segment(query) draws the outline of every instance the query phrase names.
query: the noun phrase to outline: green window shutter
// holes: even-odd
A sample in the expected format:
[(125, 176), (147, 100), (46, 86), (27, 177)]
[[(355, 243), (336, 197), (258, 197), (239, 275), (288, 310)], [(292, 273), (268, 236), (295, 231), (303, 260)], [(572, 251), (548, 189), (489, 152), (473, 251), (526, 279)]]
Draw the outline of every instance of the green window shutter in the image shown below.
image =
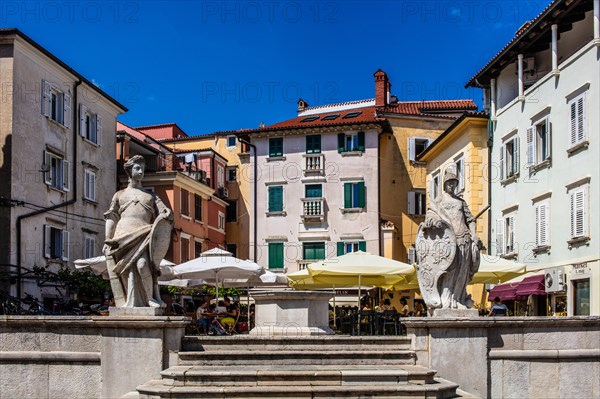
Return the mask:
[(269, 268), (284, 268), (283, 255), (283, 243), (268, 243), (269, 255), (269, 259), (268, 264)]
[(359, 182), (357, 183), (356, 183), (358, 187), (358, 207), (360, 208), (364, 208), (365, 206), (365, 187), (364, 182)]
[(345, 255), (344, 254), (344, 242), (340, 242), (342, 241), (338, 242), (337, 243), (337, 256)]
[(358, 132), (358, 150), (364, 152), (365, 150), (365, 133), (363, 132)]
[(283, 188), (279, 186), (275, 187), (269, 187), (269, 201), (268, 212), (279, 212), (283, 210)]
[(345, 151), (345, 134), (343, 133), (339, 133), (338, 136), (338, 152), (340, 153)]
[(344, 208), (352, 208), (352, 183), (344, 183)]
[(272, 138), (270, 139), (269, 140), (269, 156), (272, 157), (282, 156), (283, 154), (283, 138)]
[(322, 196), (322, 186), (323, 185), (320, 184), (316, 185), (306, 185), (305, 190), (305, 197), (308, 198), (321, 198)]
[(315, 259), (325, 259), (325, 244), (324, 242), (322, 243), (316, 243), (315, 246), (315, 251), (314, 256), (315, 254)]
[(358, 244), (360, 252), (361, 251), (366, 252), (366, 241), (361, 241)]
[(306, 153), (311, 154), (321, 153), (321, 136), (319, 135), (309, 135), (307, 136), (306, 137)]

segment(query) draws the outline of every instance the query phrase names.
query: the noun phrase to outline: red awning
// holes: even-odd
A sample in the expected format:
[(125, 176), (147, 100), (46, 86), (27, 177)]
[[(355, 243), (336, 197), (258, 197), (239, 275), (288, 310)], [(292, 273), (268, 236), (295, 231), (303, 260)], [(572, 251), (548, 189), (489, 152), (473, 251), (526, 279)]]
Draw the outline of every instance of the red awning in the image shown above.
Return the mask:
[(544, 274), (536, 275), (524, 278), (518, 285), (516, 291), (516, 297), (525, 297), (529, 295), (546, 295), (545, 284), (545, 279)]
[(494, 287), (489, 291), (488, 300), (493, 302), (495, 297), (499, 297), (502, 300), (516, 300), (516, 292), (518, 283), (507, 283), (505, 284), (501, 284)]

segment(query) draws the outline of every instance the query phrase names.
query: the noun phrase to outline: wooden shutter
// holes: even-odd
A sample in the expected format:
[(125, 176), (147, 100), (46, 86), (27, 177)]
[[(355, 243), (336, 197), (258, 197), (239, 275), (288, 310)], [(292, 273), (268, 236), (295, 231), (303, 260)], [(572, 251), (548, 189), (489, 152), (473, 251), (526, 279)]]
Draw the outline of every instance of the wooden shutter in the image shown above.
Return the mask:
[(514, 168), (514, 173), (515, 175), (519, 173), (520, 171), (520, 139), (518, 136), (514, 138), (513, 143), (513, 148)]
[(69, 260), (69, 238), (70, 234), (68, 231), (64, 230), (62, 232), (62, 254), (61, 258), (64, 262)]
[(339, 133), (338, 136), (338, 152), (341, 153), (345, 151), (345, 134), (343, 133)]
[(507, 249), (509, 246), (510, 250), (510, 253), (515, 253), (517, 252), (515, 246), (515, 220), (514, 216), (510, 216), (506, 218), (507, 222), (507, 226), (508, 228), (506, 232), (505, 230), (505, 239), (507, 243)]
[(504, 179), (506, 175), (506, 167), (505, 156), (506, 146), (504, 143), (500, 148), (500, 180), (504, 180)]
[(282, 194), (283, 188), (279, 186), (274, 187), (269, 187), (269, 212), (279, 212), (283, 210), (283, 199)]
[(501, 218), (496, 220), (496, 227), (495, 231), (496, 235), (496, 254), (501, 256), (504, 252), (504, 220), (505, 219)]
[(585, 141), (585, 124), (586, 120), (585, 111), (585, 96), (581, 95), (577, 101), (577, 142), (579, 143)]
[(269, 257), (268, 268), (282, 268), (284, 264), (283, 259), (283, 243), (269, 243), (268, 246)]
[(408, 141), (408, 148), (409, 160), (411, 161), (415, 161), (415, 138), (409, 138)]
[(87, 130), (86, 116), (87, 112), (87, 108), (84, 104), (80, 104), (79, 109), (79, 130), (80, 136), (86, 138)]
[(90, 187), (91, 199), (95, 201), (96, 201), (96, 192), (95, 194), (96, 188), (96, 177), (95, 173), (90, 173)]
[(41, 95), (42, 99), (41, 100), (41, 113), (47, 117), (51, 116), (51, 86), (49, 82), (42, 80)]
[(69, 128), (71, 125), (72, 114), (71, 111), (71, 96), (69, 93), (65, 92), (64, 94), (63, 92), (63, 120), (62, 122), (65, 127)]
[(578, 138), (577, 125), (577, 100), (571, 102), (570, 107), (570, 128), (571, 126), (570, 135), (570, 145), (573, 146), (578, 143), (577, 136)]
[(101, 145), (102, 145), (102, 118), (98, 115), (96, 115), (96, 144)]
[(536, 164), (536, 133), (534, 127), (529, 127), (526, 132), (527, 158), (527, 165), (528, 167), (532, 166)]
[(70, 191), (70, 162), (65, 160), (62, 160), (61, 165), (62, 163), (62, 189), (67, 192)]
[(46, 172), (44, 172), (44, 176), (45, 184), (50, 185), (52, 185), (51, 166), (51, 158), (50, 154), (46, 151), (43, 151), (43, 158), (44, 168), (42, 169)]
[(44, 225), (44, 256), (47, 258), (51, 258), (52, 251), (51, 232), (52, 227), (48, 225)]
[(586, 190), (582, 188), (582, 189), (575, 190), (570, 194), (571, 210), (571, 237), (573, 238), (584, 237), (586, 233), (585, 229), (586, 210)]
[(414, 192), (408, 192), (408, 214), (411, 215), (415, 215), (416, 213), (416, 193)]
[(545, 119), (546, 133), (546, 149), (545, 147), (546, 158), (543, 160), (550, 159), (551, 159), (552, 153), (552, 125), (548, 117)]
[(363, 181), (356, 183), (358, 187), (358, 199), (357, 204), (359, 208), (365, 208), (366, 199), (365, 198), (365, 185)]
[(351, 208), (353, 207), (352, 200), (352, 183), (344, 183), (344, 208)]
[(539, 239), (540, 237), (539, 245), (544, 246), (549, 245), (549, 205), (546, 203), (540, 204), (539, 209), (540, 224), (540, 228)]
[(365, 150), (365, 132), (361, 132), (358, 132), (358, 151), (360, 151), (364, 152)]
[(366, 252), (366, 241), (359, 241), (358, 245), (358, 249), (361, 251)]
[(339, 256), (344, 255), (345, 251), (345, 246), (344, 242), (340, 242), (342, 241), (338, 242), (337, 243), (337, 256)]

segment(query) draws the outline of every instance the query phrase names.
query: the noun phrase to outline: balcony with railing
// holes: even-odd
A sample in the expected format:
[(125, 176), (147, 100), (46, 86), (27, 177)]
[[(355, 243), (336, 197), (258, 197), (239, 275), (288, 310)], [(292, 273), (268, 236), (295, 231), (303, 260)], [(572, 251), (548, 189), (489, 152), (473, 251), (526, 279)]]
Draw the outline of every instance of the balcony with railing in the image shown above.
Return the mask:
[(298, 268), (298, 270), (302, 270), (306, 269), (309, 264), (313, 262), (315, 262), (315, 260), (297, 260)]
[(325, 212), (324, 207), (325, 203), (324, 198), (321, 197), (317, 198), (302, 198), (301, 200), (303, 204), (303, 212), (301, 216), (304, 223), (311, 222), (323, 222), (325, 219)]
[(324, 158), (324, 154), (304, 154), (304, 174), (323, 174), (325, 166)]

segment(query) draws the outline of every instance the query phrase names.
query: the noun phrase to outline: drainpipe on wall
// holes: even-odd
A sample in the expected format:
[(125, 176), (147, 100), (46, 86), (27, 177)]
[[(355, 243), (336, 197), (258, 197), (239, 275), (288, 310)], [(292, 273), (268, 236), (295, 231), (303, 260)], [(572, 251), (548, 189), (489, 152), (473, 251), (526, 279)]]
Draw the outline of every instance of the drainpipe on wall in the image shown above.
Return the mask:
[(245, 140), (240, 137), (237, 137), (238, 141), (242, 143), (247, 145), (253, 149), (254, 164), (253, 171), (253, 189), (254, 193), (253, 210), (254, 223), (253, 224), (253, 235), (254, 239), (253, 248), (253, 261), (257, 263), (257, 199), (256, 201), (257, 195), (257, 155), (256, 146)]
[(487, 236), (488, 245), (488, 254), (490, 254), (492, 239), (491, 228), (493, 224), (492, 215), (492, 210), (491, 206), (492, 202), (492, 160), (493, 138), (493, 122), (490, 115), (490, 119), (488, 119), (488, 138), (487, 142), (488, 152), (488, 226), (487, 231), (488, 237)]
[(77, 90), (82, 82), (80, 78), (74, 85), (73, 96), (73, 102), (74, 106), (72, 106), (73, 113), (73, 142), (72, 171), (71, 175), (73, 180), (72, 183), (72, 199), (55, 205), (22, 215), (17, 216), (16, 226), (17, 240), (16, 244), (17, 262), (17, 298), (21, 300), (22, 292), (22, 285), (21, 244), (22, 221), (25, 219), (67, 206), (77, 202), (77, 178), (76, 174), (77, 162), (77, 142), (79, 126), (79, 108), (77, 105), (78, 94)]

